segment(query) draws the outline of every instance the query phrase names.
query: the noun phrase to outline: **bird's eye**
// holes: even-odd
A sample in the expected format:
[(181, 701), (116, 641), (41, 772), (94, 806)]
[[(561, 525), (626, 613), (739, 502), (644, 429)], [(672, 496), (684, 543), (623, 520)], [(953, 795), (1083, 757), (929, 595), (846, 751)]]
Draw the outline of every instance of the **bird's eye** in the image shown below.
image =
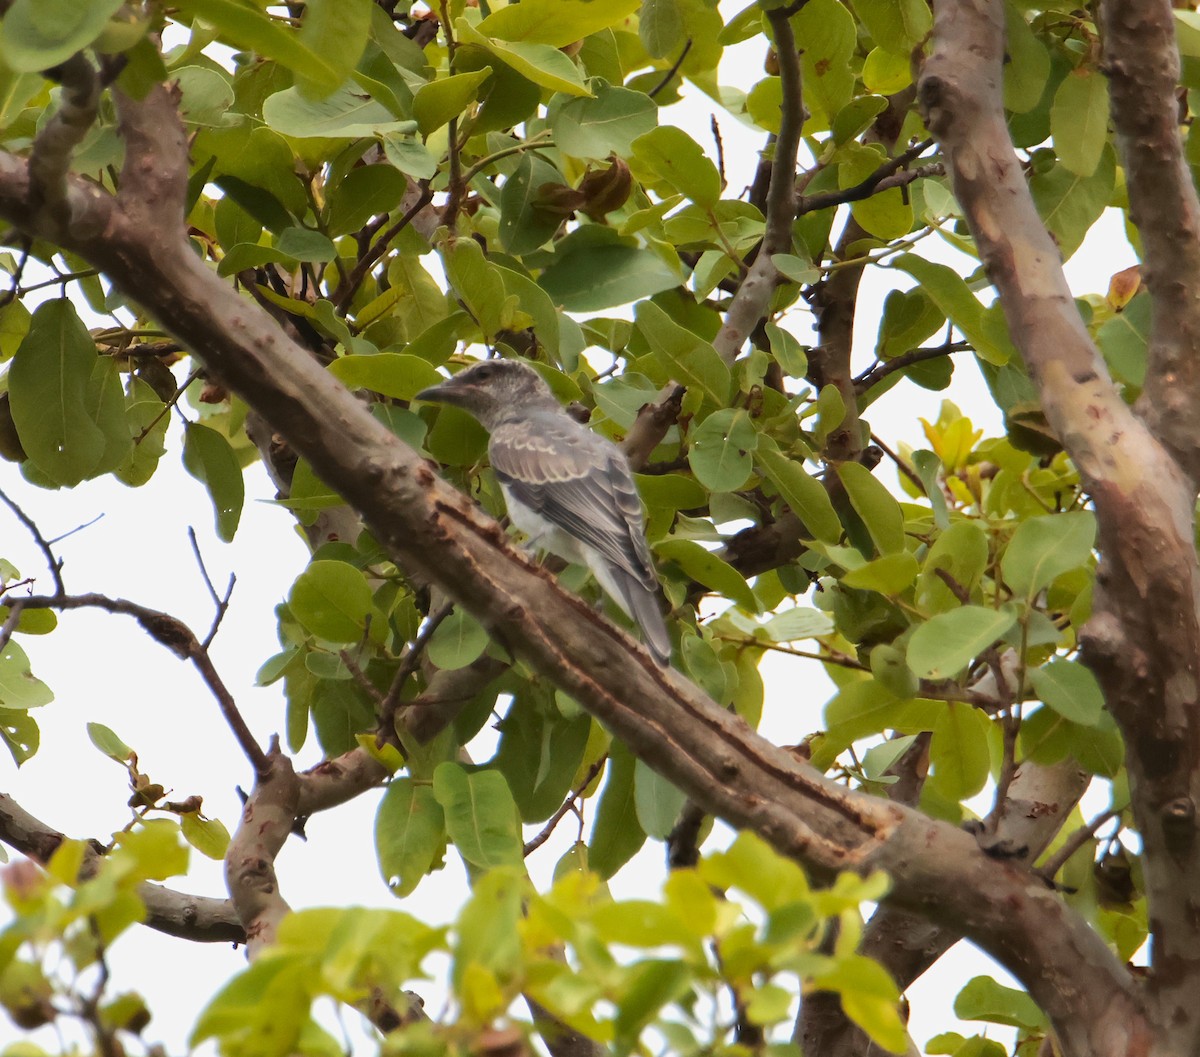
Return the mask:
[(495, 367), (490, 364), (485, 364), (476, 368), (474, 372), (474, 377), (480, 380), (485, 380), (491, 377), (495, 374)]

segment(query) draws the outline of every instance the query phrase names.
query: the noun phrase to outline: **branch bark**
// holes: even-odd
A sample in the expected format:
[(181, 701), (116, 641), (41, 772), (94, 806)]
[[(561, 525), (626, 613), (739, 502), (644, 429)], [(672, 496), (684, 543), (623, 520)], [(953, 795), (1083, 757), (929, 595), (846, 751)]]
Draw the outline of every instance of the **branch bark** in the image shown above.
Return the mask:
[(1177, 89), (1181, 75), (1170, 0), (1108, 0), (1101, 5), (1105, 70), (1109, 79), (1113, 121), (1130, 198), (1130, 215), (1142, 238), (1142, 273), (1153, 307), (1146, 383), (1136, 410), (1177, 459), (1195, 484), (1200, 483), (1200, 436), (1194, 412), (1200, 400), (1200, 310), (1193, 293), (1200, 285), (1200, 203), (1183, 150)]
[[(1156, 1041), (1162, 1052), (1193, 1052), (1200, 1039), (1200, 1010), (1193, 998), (1200, 975), (1200, 897), (1193, 882), (1200, 864), (1195, 805), (1200, 797), (1200, 615), (1200, 584), (1194, 540), (1194, 483), (1118, 394), (1074, 306), (1057, 250), (1037, 215), (1007, 133), (1001, 101), (1004, 9), (1000, 0), (942, 1), (935, 5), (935, 46), (921, 74), (919, 93), (929, 127), (945, 149), (955, 189), (988, 272), (998, 290), (1012, 336), (1038, 388), (1044, 412), (1094, 498), (1101, 555), (1093, 615), (1081, 636), (1086, 658), (1101, 682), (1108, 706), (1125, 735), (1134, 811), (1142, 837), (1153, 950), (1146, 992), (1165, 1037)], [(1128, 1036), (1095, 1032), (1091, 1039), (1096, 1054), (1123, 1053)], [(1159, 382), (1171, 386), (1178, 382), (1167, 373)]]

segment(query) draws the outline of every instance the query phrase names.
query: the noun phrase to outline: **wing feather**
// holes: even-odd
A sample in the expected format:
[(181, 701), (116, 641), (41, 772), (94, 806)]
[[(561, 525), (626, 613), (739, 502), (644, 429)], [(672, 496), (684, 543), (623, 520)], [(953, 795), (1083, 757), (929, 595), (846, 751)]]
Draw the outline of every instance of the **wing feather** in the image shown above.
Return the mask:
[(641, 503), (624, 455), (608, 441), (562, 413), (535, 415), (521, 422), (502, 425), (493, 432), (488, 448), (494, 472), (516, 499), (575, 538), (588, 545), (645, 586), (657, 589), (658, 582), (645, 538)]

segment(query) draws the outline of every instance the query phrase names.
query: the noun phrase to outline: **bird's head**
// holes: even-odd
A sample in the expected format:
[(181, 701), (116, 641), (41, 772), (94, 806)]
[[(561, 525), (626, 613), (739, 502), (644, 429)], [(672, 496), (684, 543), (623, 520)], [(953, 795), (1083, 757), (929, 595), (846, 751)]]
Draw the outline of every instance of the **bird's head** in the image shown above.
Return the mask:
[(510, 416), (517, 415), (537, 406), (557, 406), (557, 402), (546, 383), (536, 371), (520, 361), (495, 359), (478, 363), (460, 372), (446, 381), (419, 392), (416, 396), (417, 400), (451, 404), (466, 410), (490, 430)]

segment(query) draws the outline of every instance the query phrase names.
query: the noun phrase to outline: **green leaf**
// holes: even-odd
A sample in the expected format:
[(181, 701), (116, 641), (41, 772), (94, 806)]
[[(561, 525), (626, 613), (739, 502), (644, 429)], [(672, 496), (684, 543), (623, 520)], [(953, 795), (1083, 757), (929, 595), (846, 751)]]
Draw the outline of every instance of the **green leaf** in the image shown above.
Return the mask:
[(1116, 185), (1117, 166), (1114, 149), (1107, 142), (1103, 148), (1099, 162), (1090, 176), (1082, 177), (1059, 164), (1046, 169), (1042, 164), (1036, 165), (1029, 181), (1030, 191), (1042, 220), (1055, 238), (1064, 260), (1069, 259), (1079, 247), (1088, 231), (1111, 202)]
[(1151, 300), (1149, 294), (1141, 293), (1132, 300), (1125, 309), (1103, 324), (1096, 333), (1096, 340), (1112, 373), (1117, 380), (1138, 390), (1144, 385), (1146, 372), (1148, 341), (1151, 323)]
[(1032, 518), (1018, 525), (1000, 562), (1005, 581), (1017, 596), (1031, 599), (1061, 574), (1084, 565), (1089, 561), (1096, 535), (1095, 515), (1088, 511), (1074, 511)]
[(20, 73), (39, 72), (58, 65), (93, 43), (106, 27), (110, 18), (121, 6), (122, 0), (15, 0), (4, 16), (0, 36), (0, 60), (13, 71)]
[(902, 54), (907, 58), (913, 47), (922, 42), (932, 28), (932, 16), (929, 6), (921, 0), (856, 0), (854, 8), (876, 44)]
[(683, 44), (684, 20), (679, 9), (679, 0), (642, 0), (639, 16), (638, 30), (641, 41), (647, 52), (652, 58), (664, 58)]
[(492, 764), (504, 774), (524, 822), (534, 822), (546, 820), (561, 806), (575, 780), (588, 743), (592, 724), (586, 713), (577, 712), (569, 719), (547, 693), (528, 692), (516, 697), (500, 725), (500, 745)]
[(445, 380), (427, 360), (405, 353), (379, 353), (366, 355), (349, 355), (340, 357), (329, 364), (328, 371), (350, 389), (366, 389), (390, 397), (403, 400), (412, 400), (419, 391)]
[(662, 364), (674, 380), (701, 392), (721, 408), (728, 402), (731, 383), (730, 371), (713, 346), (690, 330), (678, 324), (658, 305), (649, 300), (638, 303), (635, 313), (637, 325)]
[[(176, 6), (187, 16), (200, 18), (215, 28), (223, 41), (280, 63), (301, 78), (310, 92), (330, 93), (342, 83), (358, 60), (346, 61), (363, 37), (361, 33), (354, 33), (352, 27), (361, 24), (363, 8), (369, 5), (368, 0), (318, 0), (319, 13), (313, 28), (297, 32), (286, 22), (273, 18), (256, 4), (239, 0), (181, 0)], [(335, 38), (344, 35), (349, 39), (327, 41), (323, 29), (344, 9)]]
[(809, 0), (792, 20), (797, 41), (803, 41), (802, 70), (806, 104), (813, 113), (805, 128), (806, 133), (829, 127), (832, 119), (850, 100), (854, 92), (855, 78), (852, 68), (852, 59), (857, 43), (857, 29), (854, 18), (846, 6), (836, 0)]
[(333, 90), (352, 74), (361, 57), (368, 37), (374, 5), (371, 0), (306, 0), (299, 36), (299, 44), (320, 58), (316, 67), (308, 64), (293, 70), (301, 87), (313, 95), (325, 94)]
[(1014, 113), (1023, 114), (1034, 109), (1042, 99), (1050, 74), (1050, 58), (1045, 46), (1035, 34), (1019, 8), (1010, 0), (1006, 5), (1006, 52), (1009, 59), (1005, 66), (1004, 107)]
[(29, 660), (22, 648), (10, 639), (0, 653), (0, 705), (8, 709), (21, 710), (46, 705), (54, 699), (54, 695), (47, 685), (31, 673)]
[(1083, 726), (1096, 726), (1100, 721), (1104, 706), (1104, 698), (1100, 686), (1091, 671), (1079, 663), (1060, 657), (1054, 657), (1043, 667), (1029, 670), (1027, 674), (1033, 688), (1043, 702), (1064, 718)]
[(634, 161), (641, 167), (648, 169), (653, 176), (699, 205), (711, 208), (719, 202), (721, 189), (720, 176), (715, 166), (698, 144), (682, 130), (673, 126), (659, 126), (635, 139), (632, 145)]
[(953, 611), (936, 615), (916, 629), (908, 644), (907, 661), (910, 669), (918, 678), (940, 680), (953, 678), (984, 650), (993, 644), (1015, 624), (1015, 615), (1011, 612), (992, 610), (977, 606), (963, 606)]
[(140, 487), (151, 479), (165, 450), (165, 438), (171, 417), (165, 413), (165, 404), (150, 385), (139, 376), (130, 379), (126, 410), (126, 422), (133, 441), (125, 458), (113, 471), (114, 476), (130, 487)]
[(1056, 152), (1062, 165), (1071, 172), (1081, 177), (1090, 177), (1096, 170), (1108, 137), (1109, 105), (1106, 77), (1082, 67), (1065, 76), (1056, 93), (1050, 113), (1051, 127)]
[(495, 39), (543, 44), (558, 48), (565, 47), (603, 29), (619, 24), (638, 7), (638, 0), (607, 0), (603, 3), (596, 3), (591, 0), (522, 0), (521, 4), (511, 4), (493, 11), (478, 24), (479, 32)]
[(413, 115), (422, 135), (428, 137), (431, 133), (462, 113), (465, 109), (477, 100), (479, 87), (493, 72), (489, 65), (478, 70), (442, 78), (425, 84), (415, 93), (412, 106)]
[(186, 841), (208, 858), (222, 862), (228, 849), (230, 835), (224, 824), (218, 819), (207, 819), (197, 811), (184, 813), (180, 817), (180, 829)]
[(37, 307), (28, 331), (17, 351), (7, 376), (12, 417), (23, 448), (34, 465), (54, 483), (71, 487), (93, 474), (105, 458), (110, 436), (94, 419), (99, 407), (94, 376), (98, 360), (95, 345), (69, 300), (50, 300)]
[(607, 779), (596, 812), (589, 844), (589, 867), (604, 879), (610, 878), (640, 849), (646, 837), (638, 820), (635, 795), (635, 760), (621, 742), (614, 742), (610, 754)]
[(988, 736), (989, 722), (987, 717), (967, 704), (959, 702), (951, 702), (946, 705), (933, 728), (930, 757), (934, 772), (932, 779), (940, 792), (952, 800), (961, 800), (974, 795), (982, 790), (988, 778), (990, 763)]
[(184, 466), (193, 477), (207, 485), (214, 505), (217, 536), (225, 542), (230, 542), (236, 533), (244, 501), (244, 481), (241, 467), (229, 442), (223, 435), (208, 427), (190, 422), (185, 429), (183, 457)]
[(431, 785), (405, 777), (397, 777), (388, 785), (380, 802), (375, 821), (375, 840), (377, 857), (384, 880), (398, 897), (409, 896), (442, 856), (446, 843), (444, 814)]
[(86, 727), (89, 738), (94, 746), (102, 753), (117, 762), (123, 764), (130, 759), (134, 751), (108, 727), (96, 722), (89, 722)]
[(800, 519), (810, 537), (832, 545), (838, 543), (842, 535), (842, 525), (823, 485), (804, 469), (801, 460), (789, 459), (770, 438), (764, 435), (760, 437), (755, 453), (755, 461), (759, 469), (773, 484), (789, 507)]
[(1045, 1016), (1026, 993), (1006, 986), (988, 976), (976, 976), (962, 988), (954, 1002), (954, 1014), (960, 1018), (967, 1020), (980, 1020), (1020, 1028), (1028, 1031), (1044, 1028), (1047, 1023)]
[(594, 312), (626, 304), (678, 286), (680, 275), (656, 253), (621, 241), (606, 229), (600, 234), (589, 230), (599, 225), (588, 225), (575, 237), (569, 236), (556, 245), (553, 259), (540, 275), (539, 283), (557, 306), (571, 312)]
[(433, 664), (444, 670), (455, 670), (473, 663), (486, 649), (489, 639), (486, 629), (471, 615), (460, 608), (455, 608), (435, 630), (426, 647), (426, 655)]
[(407, 185), (404, 176), (390, 165), (372, 164), (352, 170), (336, 185), (329, 202), (327, 225), (329, 234), (334, 237), (358, 230), (374, 216), (387, 214), (401, 204)]
[(569, 57), (557, 48), (546, 44), (497, 40), (490, 39), (477, 30), (464, 18), (460, 18), (454, 23), (459, 43), (478, 45), (512, 68), (522, 76), (540, 87), (574, 96), (587, 96), (591, 93), (581, 78), (579, 70)]
[(883, 555), (903, 552), (905, 548), (904, 515), (898, 502), (881, 482), (862, 464), (855, 462), (838, 464), (837, 472), (846, 490), (852, 506), (864, 522), (877, 549)]
[[(552, 107), (549, 115), (550, 127), (556, 147), (563, 152), (579, 159), (604, 159), (613, 153), (625, 158), (631, 153), (633, 141), (657, 126), (657, 108), (645, 93), (624, 88), (605, 85), (596, 87), (594, 98), (574, 97), (557, 107)], [(524, 4), (502, 10), (519, 10)]]
[(433, 781), (434, 796), (444, 810), (447, 834), (465, 861), (483, 870), (501, 866), (520, 866), (523, 860), (521, 836), (517, 809), (503, 775), (497, 770), (486, 769), (469, 772), (456, 763), (444, 762), (435, 769)]
[(729, 599), (748, 611), (756, 614), (760, 608), (755, 595), (743, 576), (730, 564), (692, 540), (678, 539), (669, 539), (657, 543), (654, 548), (656, 555), (662, 559), (677, 563), (687, 576)]
[(399, 120), (382, 104), (364, 94), (352, 83), (343, 85), (327, 97), (319, 100), (308, 99), (295, 87), (271, 94), (262, 105), (263, 119), (274, 132), (295, 138), (337, 138), (352, 139), (377, 136), (384, 133), (413, 131), (417, 128), (415, 121)]
[(500, 215), (499, 233), (502, 245), (510, 253), (519, 256), (529, 253), (548, 242), (563, 223), (563, 215), (540, 207), (541, 189), (546, 184), (563, 185), (562, 175), (549, 162), (526, 151), (515, 170), (504, 183), (500, 193)]
[(693, 432), (688, 453), (688, 461), (698, 480), (708, 489), (715, 492), (729, 492), (738, 490), (745, 485), (753, 469), (752, 453), (758, 444), (759, 436), (748, 413), (740, 408), (722, 408), (707, 417)]
[(989, 543), (986, 530), (976, 521), (961, 520), (952, 524), (938, 537), (926, 556), (916, 595), (918, 605), (930, 612), (943, 612), (956, 608), (959, 602), (954, 591), (937, 573), (939, 569), (948, 574), (960, 589), (969, 592), (976, 586), (987, 567), (989, 560)]
[(346, 562), (333, 560), (315, 560), (297, 578), (289, 594), (288, 601), (292, 615), (310, 632), (320, 638), (335, 643), (353, 643), (362, 639), (366, 631), (367, 619), (372, 610), (372, 592), (363, 573)]
[(0, 708), (0, 738), (8, 749), (18, 767), (37, 753), (40, 742), (40, 732), (36, 722), (26, 710)]
[(942, 312), (964, 335), (982, 359), (991, 364), (1001, 365), (1009, 361), (1014, 351), (1010, 340), (997, 341), (984, 325), (984, 308), (959, 274), (949, 267), (909, 254), (903, 254), (894, 261), (894, 266), (911, 275)]
[(797, 606), (773, 615), (762, 627), (771, 642), (792, 642), (809, 638), (815, 638), (830, 634), (834, 631), (834, 624), (828, 615), (820, 610)]
[(647, 836), (663, 841), (670, 834), (686, 801), (686, 796), (666, 779), (659, 775), (639, 759), (635, 764), (635, 807), (639, 824)]
[(914, 555), (904, 551), (880, 557), (846, 573), (840, 581), (847, 587), (870, 590), (891, 597), (901, 594), (917, 579), (919, 565)]

